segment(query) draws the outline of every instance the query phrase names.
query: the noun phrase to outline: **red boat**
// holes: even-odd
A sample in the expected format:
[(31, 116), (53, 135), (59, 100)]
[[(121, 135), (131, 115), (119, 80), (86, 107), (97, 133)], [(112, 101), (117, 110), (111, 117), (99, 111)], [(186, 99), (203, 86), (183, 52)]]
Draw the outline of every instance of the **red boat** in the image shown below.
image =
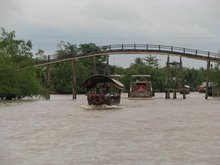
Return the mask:
[(109, 105), (118, 105), (120, 102), (121, 95), (121, 91), (124, 87), (124, 85), (118, 81), (107, 76), (103, 75), (95, 75), (88, 78), (88, 79), (84, 81), (82, 85), (87, 89), (87, 96), (88, 104), (91, 105), (102, 105), (104, 104)]
[(154, 96), (152, 88), (151, 80), (151, 76), (149, 75), (132, 75), (131, 78), (130, 90), (128, 96), (131, 98), (148, 98)]

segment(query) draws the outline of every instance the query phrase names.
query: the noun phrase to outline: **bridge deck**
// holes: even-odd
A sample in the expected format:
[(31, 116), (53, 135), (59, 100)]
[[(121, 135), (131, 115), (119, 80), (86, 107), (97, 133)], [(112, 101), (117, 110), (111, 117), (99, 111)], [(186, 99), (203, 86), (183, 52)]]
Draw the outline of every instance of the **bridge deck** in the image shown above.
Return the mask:
[(152, 54), (152, 53), (156, 54), (160, 54), (177, 56), (181, 56), (187, 58), (205, 61), (209, 61), (213, 62), (220, 63), (220, 57), (218, 53), (204, 51), (179, 47), (161, 45), (145, 44), (120, 44), (116, 45), (112, 45), (100, 46), (100, 51), (87, 54), (81, 54), (71, 55), (67, 58), (62, 58), (64, 59), (57, 58), (57, 55), (52, 55), (51, 54), (49, 62), (46, 58), (38, 60), (42, 60), (34, 66), (38, 67), (36, 66), (42, 66), (67, 61), (71, 61), (71, 60), (83, 58), (95, 56), (104, 56), (114, 54)]

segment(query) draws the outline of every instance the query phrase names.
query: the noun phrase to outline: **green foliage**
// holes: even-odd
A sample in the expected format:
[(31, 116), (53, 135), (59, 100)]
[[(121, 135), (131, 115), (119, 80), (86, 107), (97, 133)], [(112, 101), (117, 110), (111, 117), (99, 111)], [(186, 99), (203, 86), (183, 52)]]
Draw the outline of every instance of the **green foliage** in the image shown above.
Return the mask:
[(80, 53), (83, 54), (97, 53), (100, 52), (100, 48), (98, 47), (93, 43), (88, 43), (90, 44), (80, 44), (79, 47)]
[(158, 91), (162, 91), (164, 87), (163, 82), (164, 84), (164, 70), (161, 68), (155, 68), (151, 66), (141, 63), (143, 62), (139, 63), (135, 62), (136, 63), (132, 65), (128, 68), (126, 70), (125, 76), (123, 82), (126, 88), (127, 91), (129, 88), (130, 83), (131, 79), (131, 75), (141, 74), (146, 75), (148, 74), (151, 75), (152, 84), (154, 89)]
[[(73, 92), (72, 91), (72, 62), (71, 61), (58, 64), (52, 66), (52, 71), (51, 75), (52, 87), (54, 91), (55, 92), (64, 94)], [(55, 52), (57, 52), (58, 58), (65, 58), (80, 54), (98, 53), (101, 50), (96, 45), (91, 43), (87, 44), (82, 44), (77, 47), (76, 45), (68, 43), (62, 42), (58, 45), (58, 50)], [(93, 59), (91, 58), (83, 58), (85, 59), (76, 60), (75, 64), (76, 66), (76, 71), (77, 81), (76, 88), (78, 93), (86, 92), (85, 91), (85, 89), (81, 85), (84, 80), (93, 75)], [(103, 69), (105, 66), (105, 61), (106, 61), (105, 57), (96, 57), (96, 61), (97, 71), (98, 73), (103, 74), (104, 73)]]
[(38, 57), (40, 57), (44, 56), (44, 50), (40, 49), (34, 54)]
[(1, 76), (0, 83), (0, 95), (1, 99), (8, 99), (21, 98), (27, 96), (31, 96), (40, 94), (44, 94), (44, 91), (39, 82), (37, 81), (35, 73), (35, 69), (33, 67), (33, 60), (31, 59), (32, 55), (31, 51), (32, 47), (31, 41), (17, 40), (15, 38), (15, 32), (7, 32), (5, 29), (1, 28), (2, 32), (0, 39), (0, 78)]
[(58, 50), (56, 52), (58, 56), (59, 59), (70, 57), (76, 55), (78, 53), (78, 49), (76, 45), (74, 44), (66, 43), (62, 41), (58, 44), (57, 48), (58, 46)]
[(138, 57), (133, 61), (135, 62), (131, 64), (131, 67), (136, 66), (143, 65), (141, 66), (145, 65), (145, 64), (142, 58)]
[(219, 88), (220, 86), (220, 72), (219, 65), (215, 65), (217, 66), (214, 66), (214, 68), (211, 68), (211, 74), (210, 78), (211, 76), (211, 81), (215, 82), (215, 84), (216, 82)]
[(15, 37), (15, 31), (9, 32), (8, 32), (3, 28), (1, 28), (2, 34), (1, 32), (0, 43), (1, 41), (0, 47), (2, 54), (2, 55), (12, 57), (21, 56), (32, 57), (32, 51), (31, 53), (32, 45), (32, 44), (30, 40), (27, 41), (27, 42), (23, 40), (16, 40)]
[(72, 68), (71, 67), (71, 62), (64, 62), (66, 63), (57, 64), (52, 67), (51, 73), (51, 77), (52, 85), (55, 91), (55, 92), (64, 94), (69, 93), (71, 93), (72, 89), (72, 84), (71, 73)]
[(158, 59), (155, 57), (151, 55), (147, 56), (144, 58), (145, 62), (146, 65), (154, 68), (157, 67), (159, 67), (159, 59)]

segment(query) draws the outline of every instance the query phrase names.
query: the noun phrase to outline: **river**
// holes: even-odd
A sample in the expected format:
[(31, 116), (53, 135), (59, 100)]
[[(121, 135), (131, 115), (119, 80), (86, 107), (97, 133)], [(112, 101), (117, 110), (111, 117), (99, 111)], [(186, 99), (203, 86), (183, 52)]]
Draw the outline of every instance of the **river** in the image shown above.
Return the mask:
[(190, 164), (197, 165), (216, 165), (220, 163), (220, 98), (214, 98), (204, 99), (204, 94), (192, 93), (184, 99), (178, 95), (176, 100), (170, 99), (164, 99), (164, 94), (157, 92), (155, 98), (146, 100), (129, 100), (126, 94), (123, 94), (120, 106), (104, 107), (94, 107), (88, 106), (85, 95), (78, 95), (76, 100), (72, 100), (72, 95), (51, 95), (51, 100), (34, 100), (12, 101), (0, 102), (0, 165), (103, 165), (113, 165), (157, 165), (162, 164), (173, 165)]

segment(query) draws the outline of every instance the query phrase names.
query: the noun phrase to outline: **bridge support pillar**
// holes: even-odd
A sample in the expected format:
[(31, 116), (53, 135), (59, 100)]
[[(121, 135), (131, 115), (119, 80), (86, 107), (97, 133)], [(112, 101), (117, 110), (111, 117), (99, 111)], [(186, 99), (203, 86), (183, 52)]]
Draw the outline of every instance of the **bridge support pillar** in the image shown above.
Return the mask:
[(97, 74), (96, 63), (96, 56), (93, 56), (93, 75), (96, 75)]
[(209, 91), (208, 86), (209, 88), (210, 74), (210, 61), (207, 61), (207, 69), (206, 82), (206, 88), (205, 95), (205, 99), (208, 99)]
[(170, 90), (167, 90), (165, 93), (165, 99), (169, 99), (170, 97)]
[(186, 96), (185, 89), (183, 89), (183, 99), (186, 99)]
[(173, 93), (173, 99), (176, 99), (176, 92), (178, 91), (174, 90)]
[(110, 75), (109, 68), (109, 55), (107, 55), (106, 58), (106, 64), (105, 73), (104, 74), (108, 76)]
[(76, 99), (76, 73), (75, 60), (72, 60), (72, 99)]
[[(180, 87), (183, 91), (183, 99), (186, 99), (185, 84), (185, 82), (183, 72), (182, 58), (182, 56), (180, 56), (180, 72), (181, 78), (181, 82), (180, 86), (182, 87)], [(185, 53), (185, 48), (184, 51)]]
[[(46, 80), (46, 86), (47, 92), (48, 92), (46, 96), (46, 100), (49, 100), (50, 98), (50, 64), (48, 64), (47, 67)], [(48, 56), (48, 62), (50, 62), (50, 56)]]
[[(170, 56), (168, 55), (166, 64), (165, 77), (165, 92), (166, 90), (165, 97), (166, 99), (170, 98), (170, 92), (173, 92), (173, 99), (176, 99), (177, 97), (177, 92), (181, 91), (180, 90), (180, 89), (184, 89), (184, 79), (183, 72), (182, 61), (182, 57), (180, 57), (180, 61), (178, 62), (175, 61), (171, 62), (170, 61)], [(183, 92), (183, 99), (187, 98), (185, 96), (185, 94), (187, 93)], [(173, 69), (176, 69), (177, 71), (177, 73), (173, 72)]]

